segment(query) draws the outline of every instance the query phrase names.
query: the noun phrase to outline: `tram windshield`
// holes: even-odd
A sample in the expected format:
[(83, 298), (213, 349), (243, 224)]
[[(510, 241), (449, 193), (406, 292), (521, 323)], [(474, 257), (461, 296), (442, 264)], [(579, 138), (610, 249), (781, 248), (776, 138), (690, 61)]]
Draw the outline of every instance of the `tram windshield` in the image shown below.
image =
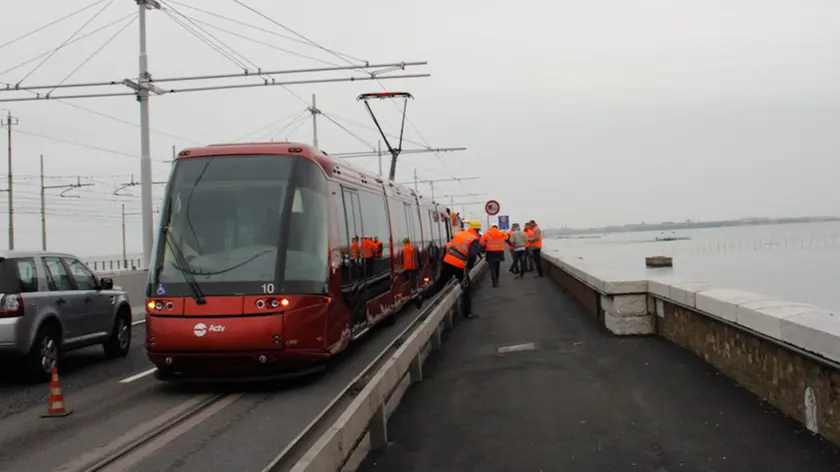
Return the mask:
[(204, 295), (222, 295), (280, 293), (322, 293), (328, 276), (327, 200), (326, 179), (318, 165), (304, 157), (284, 155), (238, 155), (187, 158), (177, 159), (161, 208), (161, 225), (156, 239), (155, 258), (151, 272), (151, 295), (191, 296), (190, 279), (194, 280)]

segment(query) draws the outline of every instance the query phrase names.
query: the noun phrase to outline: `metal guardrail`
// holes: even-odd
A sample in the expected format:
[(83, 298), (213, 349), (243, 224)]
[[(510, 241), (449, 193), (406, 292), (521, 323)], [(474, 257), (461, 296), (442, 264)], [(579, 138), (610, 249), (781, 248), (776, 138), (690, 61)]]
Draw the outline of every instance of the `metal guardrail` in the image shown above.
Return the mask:
[(82, 259), (88, 268), (95, 272), (110, 272), (131, 271), (144, 270), (141, 264), (141, 258), (135, 259), (118, 260), (110, 259)]
[[(422, 380), (423, 353), (425, 345), (437, 350), (442, 344), (442, 330), (453, 327), (453, 317), (459, 309), (462, 290), (461, 285), (453, 284), (429, 306), (375, 359), (311, 422), (309, 426), (266, 467), (262, 472), (308, 472), (341, 470), (356, 451), (366, 434), (370, 436), (370, 449), (377, 449), (387, 444), (387, 407), (392, 401), (401, 383), (407, 378), (413, 383)], [(476, 284), (489, 268), (483, 259), (473, 270), (471, 277)]]

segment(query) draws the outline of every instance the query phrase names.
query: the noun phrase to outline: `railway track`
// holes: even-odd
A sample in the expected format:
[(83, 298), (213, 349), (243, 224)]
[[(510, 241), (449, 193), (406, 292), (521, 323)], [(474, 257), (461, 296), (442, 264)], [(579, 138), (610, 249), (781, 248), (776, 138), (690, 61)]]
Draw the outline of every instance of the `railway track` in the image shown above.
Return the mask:
[[(205, 435), (198, 426), (248, 394), (244, 392), (227, 392), (223, 393), (203, 393), (191, 397), (162, 413), (135, 426), (109, 442), (72, 459), (57, 470), (64, 472), (109, 472), (131, 470), (143, 470), (150, 460), (159, 460), (159, 454), (180, 437), (191, 431), (195, 434)], [(275, 456), (267, 456), (263, 472), (287, 471), (292, 469), (313, 445), (336, 420), (382, 366), (429, 315), (448, 295), (456, 284), (453, 282), (436, 297), (428, 302), (420, 313), (404, 313), (411, 316), (397, 333), (389, 335), (385, 345), (372, 352), (367, 363), (353, 366), (341, 365), (340, 369), (351, 368), (359, 371), (342, 374), (351, 380), (332, 386), (331, 398), (307, 423), (301, 422), (302, 427), (285, 445), (280, 453)], [(260, 470), (258, 466), (259, 462), (252, 460), (252, 470)], [(267, 394), (271, 396), (285, 395), (283, 390)]]
[[(395, 338), (387, 347), (383, 350), (340, 392), (331, 401), (283, 451), (266, 467), (260, 472), (287, 472), (292, 470), (315, 443), (341, 415), (356, 396), (367, 384), (371, 378), (409, 336), (447, 296), (457, 284), (453, 281), (432, 300)], [(363, 438), (359, 439), (347, 449), (355, 449)]]
[(75, 461), (60, 469), (61, 471), (86, 472), (113, 472), (126, 470), (140, 463), (147, 457), (179, 436), (194, 428), (243, 396), (244, 393), (204, 394), (193, 398), (173, 408), (161, 415), (119, 437), (101, 449), (82, 456)]

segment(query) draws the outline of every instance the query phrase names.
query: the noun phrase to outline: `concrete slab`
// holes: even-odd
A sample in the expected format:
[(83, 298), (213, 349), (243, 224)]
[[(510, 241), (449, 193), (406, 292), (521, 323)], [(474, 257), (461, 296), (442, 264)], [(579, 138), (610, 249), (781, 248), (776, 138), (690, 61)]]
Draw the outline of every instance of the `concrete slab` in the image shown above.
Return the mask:
[(679, 304), (694, 308), (696, 303), (696, 294), (714, 288), (712, 285), (704, 282), (698, 282), (692, 281), (680, 283), (670, 286), (668, 298)]
[(805, 350), (822, 356), (835, 362), (840, 362), (840, 316), (828, 310), (820, 309), (787, 318), (781, 319), (781, 332), (782, 340), (797, 346)]
[(713, 289), (704, 291), (695, 295), (695, 306), (697, 310), (731, 322), (736, 322), (737, 316), (736, 307), (742, 304), (760, 301), (769, 300), (768, 296), (736, 289), (715, 288)]
[(736, 306), (736, 320), (737, 324), (778, 340), (782, 340), (781, 325), (782, 320), (794, 316), (822, 310), (818, 307), (810, 304), (770, 300), (764, 300)]

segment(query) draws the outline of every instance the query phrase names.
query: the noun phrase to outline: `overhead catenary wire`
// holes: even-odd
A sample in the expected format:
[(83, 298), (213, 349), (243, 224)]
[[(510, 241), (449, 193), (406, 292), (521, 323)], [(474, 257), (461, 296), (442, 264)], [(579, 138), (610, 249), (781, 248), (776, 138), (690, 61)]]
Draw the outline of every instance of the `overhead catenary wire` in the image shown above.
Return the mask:
[[(162, 0), (160, 0), (164, 7), (164, 11), (171, 10), (176, 14), (180, 16), (206, 35), (216, 41), (221, 46), (225, 48), (235, 55), (242, 59), (245, 62), (253, 66), (256, 71), (259, 72), (260, 68), (257, 64), (250, 60), (241, 53), (203, 28), (194, 20), (190, 17), (182, 13)], [(249, 70), (247, 67), (243, 70)]]
[(18, 86), (54, 56), (60, 48), (64, 46), (75, 37), (111, 5), (115, 0), (110, 0), (104, 7), (99, 10), (86, 22), (65, 40), (60, 47), (55, 50), (46, 57), (27, 74), (15, 84)]
[[(299, 128), (308, 121), (305, 117), (301, 119), (297, 126), (287, 133), (285, 134), (286, 140), (287, 141), (288, 141), (288, 137), (294, 134)], [(272, 142), (276, 136), (280, 134), (280, 132), (279, 132), (272, 137)]]
[[(251, 11), (261, 17), (267, 20), (304, 40), (310, 44), (334, 56), (343, 61), (353, 65), (353, 63), (338, 53), (315, 42), (279, 22), (248, 5), (239, 0), (231, 0), (235, 3)], [(367, 65), (369, 61), (362, 61)], [(363, 64), (361, 67), (365, 67)]]
[(292, 113), (285, 116), (259, 128), (243, 134), (232, 140), (232, 142), (237, 142), (249, 136), (260, 132), (284, 122), (288, 119), (293, 118), (298, 118), (307, 112), (306, 108)]
[(328, 120), (352, 136), (375, 152), (377, 148), (359, 136), (351, 131), (347, 128), (332, 118), (327, 114), (321, 111), (321, 115)]
[[(60, 81), (58, 85), (62, 85), (71, 77), (95, 57), (105, 48), (109, 45), (130, 26), (135, 22), (138, 16), (136, 13), (131, 20), (126, 23), (126, 24), (110, 37), (106, 41), (75, 68)], [(58, 87), (54, 87), (46, 94), (49, 95)]]
[[(61, 45), (51, 49), (32, 58), (3, 71), (0, 71), (0, 75), (4, 75), (61, 49), (74, 43), (82, 40), (130, 18), (134, 21), (138, 15), (134, 12), (119, 18), (111, 22)], [(55, 101), (69, 107), (119, 123), (137, 128), (140, 128), (139, 124), (73, 103), (68, 102), (58, 99), (53, 101)], [(194, 144), (203, 144), (202, 142), (170, 133), (150, 128), (150, 132), (163, 136)], [(9, 90), (13, 90), (13, 86), (10, 82), (0, 81), (0, 84), (6, 85)], [(86, 9), (107, 0), (100, 0), (94, 3), (85, 8)], [(34, 91), (29, 93), (37, 95)], [(83, 11), (84, 9), (77, 11), (77, 13)]]
[[(77, 146), (121, 156), (139, 159), (139, 155), (127, 153), (94, 145), (86, 144), (75, 141), (54, 137), (34, 132), (21, 130), (16, 127), (15, 133), (23, 134), (72, 145)], [(153, 161), (164, 163), (168, 163), (169, 160), (153, 159)]]
[(0, 49), (15, 43), (37, 33), (42, 31), (63, 21), (81, 13), (107, 0), (98, 0), (75, 11), (49, 23), (39, 27), (29, 32), (0, 45)]
[(324, 64), (332, 66), (337, 66), (338, 64), (301, 53), (286, 49), (270, 43), (263, 41), (232, 31), (226, 29), (216, 25), (193, 18), (194, 22), (213, 28), (219, 31), (241, 39), (265, 46), (270, 48), (284, 52), (288, 54), (315, 61)]
[[(4, 75), (20, 68), (52, 53), (89, 37), (111, 27), (132, 16), (136, 17), (138, 13), (129, 13), (92, 31), (73, 39), (73, 40), (39, 54), (27, 60), (0, 72), (0, 75)], [(12, 84), (6, 84), (10, 86)]]
[[(183, 7), (189, 8), (217, 18), (225, 20), (239, 25), (244, 26), (269, 34), (301, 44), (312, 47), (316, 47), (311, 42), (292, 37), (242, 21), (223, 15), (222, 15), (174, 0), (169, 0), (169, 3), (173, 3)], [(363, 63), (367, 62), (367, 61), (339, 51), (331, 50), (336, 54)]]
[(237, 67), (246, 71), (249, 71), (249, 67), (229, 53), (200, 34), (171, 13), (168, 9), (162, 9), (163, 12), (177, 24), (221, 55), (229, 61), (234, 63)]
[[(277, 130), (272, 132), (267, 135), (269, 141), (273, 142), (279, 135), (292, 126), (296, 126), (295, 131), (307, 121), (306, 111), (304, 113), (298, 116), (293, 120), (281, 128)], [(286, 133), (287, 137), (290, 133)]]

